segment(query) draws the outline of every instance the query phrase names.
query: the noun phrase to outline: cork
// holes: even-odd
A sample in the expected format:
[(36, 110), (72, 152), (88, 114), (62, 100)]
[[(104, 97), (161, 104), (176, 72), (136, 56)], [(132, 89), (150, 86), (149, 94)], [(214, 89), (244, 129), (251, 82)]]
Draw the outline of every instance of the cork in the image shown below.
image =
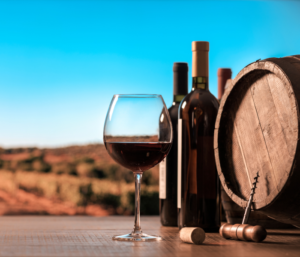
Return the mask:
[(192, 77), (208, 77), (208, 58), (209, 46), (209, 42), (205, 41), (193, 41), (192, 44)]
[(196, 245), (202, 244), (205, 239), (205, 233), (203, 229), (199, 227), (184, 227), (186, 228), (182, 228), (179, 233), (182, 241), (187, 243), (198, 244)]

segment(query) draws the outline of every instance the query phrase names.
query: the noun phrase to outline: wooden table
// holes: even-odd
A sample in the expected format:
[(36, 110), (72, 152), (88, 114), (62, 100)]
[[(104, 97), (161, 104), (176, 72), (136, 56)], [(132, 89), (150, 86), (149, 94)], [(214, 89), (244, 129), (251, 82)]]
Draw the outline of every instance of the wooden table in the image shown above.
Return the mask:
[(79, 216), (67, 217), (45, 216), (4, 216), (0, 218), (0, 256), (118, 256), (122, 257), (131, 256), (203, 256), (208, 257), (212, 256), (219, 257), (234, 256), (253, 257), (262, 256), (267, 257), (272, 256), (300, 256), (300, 229), (284, 230), (268, 230), (269, 234), (264, 243), (257, 243), (227, 240), (221, 238), (218, 234), (206, 233), (206, 239), (203, 245), (194, 245), (183, 243), (179, 238), (177, 228), (162, 227), (159, 221), (159, 217), (142, 217), (141, 223), (144, 233), (160, 235), (164, 238), (159, 242), (119, 242), (111, 240), (112, 235), (118, 235), (125, 234), (131, 231), (133, 224), (133, 217), (114, 216), (112, 217), (83, 217)]

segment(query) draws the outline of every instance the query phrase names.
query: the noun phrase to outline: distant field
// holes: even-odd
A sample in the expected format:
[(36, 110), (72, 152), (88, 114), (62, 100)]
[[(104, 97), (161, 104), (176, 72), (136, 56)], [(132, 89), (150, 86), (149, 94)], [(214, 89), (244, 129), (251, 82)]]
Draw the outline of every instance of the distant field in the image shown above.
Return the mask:
[[(68, 215), (83, 214), (100, 216), (114, 214), (118, 214), (129, 215), (133, 213), (134, 207), (134, 178), (132, 172), (115, 163), (107, 153), (104, 146), (99, 144), (94, 145), (78, 146), (50, 149), (26, 148), (0, 149), (0, 214), (4, 215), (15, 214), (35, 214)], [(142, 199), (141, 214), (158, 214), (158, 167), (154, 168), (144, 173), (142, 188)]]

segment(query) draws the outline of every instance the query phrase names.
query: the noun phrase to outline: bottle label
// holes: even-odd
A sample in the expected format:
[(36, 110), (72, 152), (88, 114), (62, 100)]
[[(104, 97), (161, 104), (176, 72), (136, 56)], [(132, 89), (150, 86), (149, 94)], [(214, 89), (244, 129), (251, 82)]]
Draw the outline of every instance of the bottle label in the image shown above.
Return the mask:
[(166, 158), (164, 158), (164, 160), (160, 162), (159, 167), (159, 198), (162, 199), (166, 199)]
[(177, 186), (177, 207), (180, 208), (181, 208), (181, 189), (182, 171), (182, 119), (178, 119), (178, 167)]

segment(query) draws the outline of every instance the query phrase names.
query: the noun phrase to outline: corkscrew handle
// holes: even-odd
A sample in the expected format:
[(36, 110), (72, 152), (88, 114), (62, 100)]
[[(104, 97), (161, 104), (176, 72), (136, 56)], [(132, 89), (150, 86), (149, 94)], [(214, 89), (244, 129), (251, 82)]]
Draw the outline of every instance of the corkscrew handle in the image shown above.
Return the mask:
[(258, 226), (253, 226), (246, 224), (234, 224), (236, 225), (226, 223), (221, 226), (221, 227), (219, 231), (220, 235), (224, 238), (227, 239), (231, 239), (247, 241), (261, 242), (262, 241), (266, 238), (267, 234), (266, 230), (261, 226), (257, 225)]

